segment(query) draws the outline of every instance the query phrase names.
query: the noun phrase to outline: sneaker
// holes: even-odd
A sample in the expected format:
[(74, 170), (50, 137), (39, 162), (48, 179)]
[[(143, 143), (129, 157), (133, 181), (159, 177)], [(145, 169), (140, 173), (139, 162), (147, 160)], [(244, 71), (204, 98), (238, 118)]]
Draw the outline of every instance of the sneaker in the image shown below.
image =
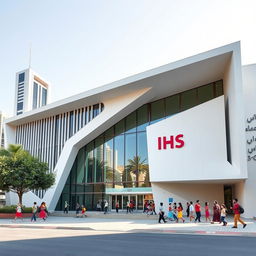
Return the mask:
[(235, 226), (231, 227), (234, 228), (238, 228)]
[(244, 228), (248, 225), (246, 224), (244, 224), (243, 227)]

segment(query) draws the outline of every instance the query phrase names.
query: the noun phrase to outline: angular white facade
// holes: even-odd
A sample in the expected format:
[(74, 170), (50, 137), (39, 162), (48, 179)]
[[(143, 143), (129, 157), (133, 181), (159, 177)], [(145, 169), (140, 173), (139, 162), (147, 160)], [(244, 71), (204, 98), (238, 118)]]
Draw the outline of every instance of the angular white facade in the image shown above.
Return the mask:
[[(79, 196), (84, 193), (83, 200), (87, 200), (88, 194), (85, 190), (94, 182), (103, 185), (103, 195), (112, 193), (112, 200), (127, 200), (128, 196), (134, 200), (139, 207), (140, 193), (152, 193), (157, 205), (162, 201), (166, 208), (170, 197), (175, 201), (185, 203), (191, 200), (212, 201), (216, 199), (223, 203), (233, 197), (238, 197), (244, 207), (248, 217), (252, 217), (256, 211), (256, 207), (252, 203), (253, 194), (256, 192), (255, 177), (253, 173), (254, 163), (253, 153), (248, 157), (246, 153), (246, 143), (250, 146), (250, 151), (255, 151), (251, 146), (254, 142), (253, 135), (254, 130), (246, 133), (245, 128), (246, 117), (250, 118), (249, 127), (254, 121), (255, 102), (252, 95), (256, 92), (254, 84), (256, 75), (255, 66), (241, 68), (240, 47), (239, 42), (228, 45), (151, 70), (48, 105), (6, 120), (7, 143), (24, 143), (17, 140), (17, 134), (23, 126), (22, 135), (30, 148), (29, 131), (36, 122), (43, 123), (47, 120), (54, 120), (52, 129), (56, 130), (56, 116), (63, 115), (64, 119), (58, 126), (58, 134), (66, 134), (69, 128), (70, 112), (75, 110), (76, 119), (75, 124), (72, 118), (73, 134), (62, 139), (56, 159), (52, 169), (56, 174), (56, 184), (44, 194), (41, 199), (31, 192), (26, 195), (24, 202), (29, 205), (33, 200), (46, 201), (50, 210), (55, 210), (58, 201), (66, 195), (71, 201), (79, 200)], [(128, 159), (129, 147), (134, 137), (137, 147), (135, 155), (139, 156), (139, 138), (146, 133), (146, 130), (141, 131), (141, 119), (138, 110), (142, 110), (144, 105), (148, 110), (149, 118), (146, 122), (147, 129), (148, 163), (149, 172), (152, 188), (142, 184), (143, 172), (135, 169), (131, 174), (122, 175), (128, 168), (127, 161), (131, 162), (132, 158)], [(107, 148), (112, 146), (105, 137), (114, 125), (114, 132), (112, 153), (114, 169), (111, 183), (107, 183), (106, 168), (102, 169), (102, 176), (95, 175), (90, 184), (90, 164), (86, 159), (89, 146), (92, 141), (95, 148), (92, 152), (93, 156), (108, 161)], [(178, 109), (173, 116), (167, 113), (169, 99), (173, 94), (179, 100)], [(96, 115), (90, 107), (87, 115), (94, 115), (88, 123), (80, 121), (85, 117), (85, 108), (97, 104), (104, 106)], [(72, 182), (69, 177), (72, 169), (76, 168), (76, 182), (84, 186), (81, 194), (77, 188), (72, 193)], [(213, 89), (213, 98), (200, 100), (200, 92)], [(83, 171), (87, 176), (79, 181), (79, 153), (83, 158), (82, 164)], [(44, 138), (44, 143), (50, 140), (48, 133), (49, 127), (43, 125), (40, 133)], [(44, 161), (48, 161), (57, 149), (44, 151)], [(159, 99), (163, 99), (163, 113), (157, 112)], [(119, 134), (117, 129), (124, 118), (125, 130)], [(129, 128), (132, 113), (135, 113), (135, 126)], [(120, 139), (124, 139), (124, 153), (120, 154)], [(41, 157), (41, 150), (34, 151), (27, 148), (35, 155)], [(97, 146), (103, 133), (102, 148)], [(15, 195), (10, 195), (11, 204), (15, 203)], [(217, 94), (220, 82), (215, 81), (221, 81), (221, 94)], [(53, 139), (54, 147), (60, 144)], [(65, 192), (66, 186), (70, 187), (71, 191)], [(253, 141), (248, 144), (246, 137)], [(95, 160), (92, 168), (97, 168)], [(196, 103), (190, 97), (190, 92)], [(124, 162), (125, 168), (119, 162)], [(109, 190), (108, 185), (112, 184)]]

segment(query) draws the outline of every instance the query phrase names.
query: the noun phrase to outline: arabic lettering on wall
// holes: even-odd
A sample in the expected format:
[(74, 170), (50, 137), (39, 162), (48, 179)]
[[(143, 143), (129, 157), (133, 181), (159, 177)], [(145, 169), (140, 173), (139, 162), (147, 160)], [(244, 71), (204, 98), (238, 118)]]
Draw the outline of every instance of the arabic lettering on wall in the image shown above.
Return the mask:
[(251, 132), (256, 132), (256, 126), (253, 126), (251, 123), (254, 121), (256, 121), (256, 114), (254, 114), (254, 115), (248, 118), (247, 119), (247, 126), (245, 130), (246, 132), (250, 132), (249, 136), (250, 136), (248, 140), (247, 138), (247, 161), (251, 161), (252, 160), (256, 161), (256, 134), (255, 134)]

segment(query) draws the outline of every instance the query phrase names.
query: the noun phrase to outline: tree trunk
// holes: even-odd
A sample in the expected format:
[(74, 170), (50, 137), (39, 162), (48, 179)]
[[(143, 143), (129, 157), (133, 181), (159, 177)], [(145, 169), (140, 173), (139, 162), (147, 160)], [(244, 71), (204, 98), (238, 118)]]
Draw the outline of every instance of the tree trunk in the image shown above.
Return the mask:
[(22, 200), (23, 192), (17, 192), (19, 200), (19, 202), (22, 206)]

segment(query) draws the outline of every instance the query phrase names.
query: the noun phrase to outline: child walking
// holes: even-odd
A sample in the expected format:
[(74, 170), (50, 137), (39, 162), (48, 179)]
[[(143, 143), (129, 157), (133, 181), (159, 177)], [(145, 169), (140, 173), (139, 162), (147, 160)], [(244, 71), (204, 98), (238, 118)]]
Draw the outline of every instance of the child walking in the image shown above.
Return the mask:
[(222, 203), (221, 208), (221, 224), (222, 222), (224, 227), (225, 226), (227, 225), (227, 222), (225, 218), (226, 218), (226, 215), (227, 209), (224, 203), (223, 205)]
[(22, 211), (22, 207), (20, 203), (18, 203), (16, 208), (16, 212), (14, 220), (15, 222), (17, 218), (19, 218), (23, 221)]

